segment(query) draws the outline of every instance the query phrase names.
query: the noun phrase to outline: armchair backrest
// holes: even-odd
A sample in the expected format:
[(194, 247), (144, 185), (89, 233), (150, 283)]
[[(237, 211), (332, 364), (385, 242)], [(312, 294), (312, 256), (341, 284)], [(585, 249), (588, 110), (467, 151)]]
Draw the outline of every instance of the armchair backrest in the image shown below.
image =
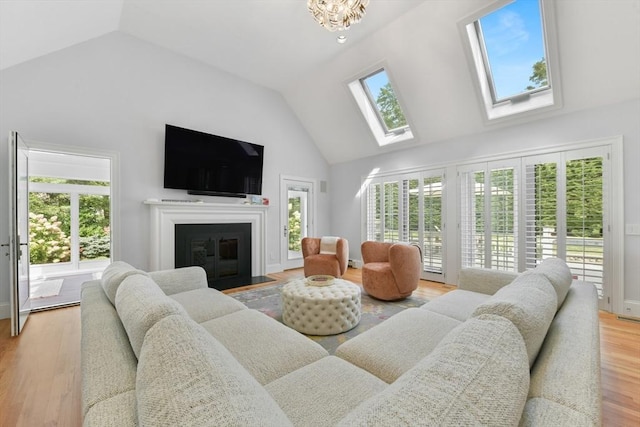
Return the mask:
[(361, 244), (361, 251), (363, 262), (364, 264), (372, 262), (389, 262), (389, 251), (393, 243), (385, 242), (370, 241), (366, 241)]
[[(341, 276), (345, 274), (348, 266), (349, 248), (347, 239), (339, 238), (336, 243), (336, 252), (335, 256), (339, 264), (340, 274)], [(303, 258), (305, 258), (311, 255), (316, 255), (320, 254), (321, 238), (306, 237), (301, 240), (301, 246)], [(332, 256), (331, 254), (326, 256)]]

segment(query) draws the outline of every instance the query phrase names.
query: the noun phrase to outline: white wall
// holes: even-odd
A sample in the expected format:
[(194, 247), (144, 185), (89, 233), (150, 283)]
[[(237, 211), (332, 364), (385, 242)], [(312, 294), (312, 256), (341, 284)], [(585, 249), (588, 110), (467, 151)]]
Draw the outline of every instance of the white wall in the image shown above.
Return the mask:
[[(280, 94), (130, 36), (115, 32), (7, 69), (0, 73), (0, 243), (8, 241), (8, 181), (7, 136), (10, 130), (18, 130), (24, 139), (60, 145), (85, 147), (119, 152), (120, 157), (121, 259), (143, 269), (149, 268), (148, 207), (141, 202), (149, 198), (188, 198), (185, 191), (163, 190), (164, 123), (245, 140), (265, 146), (263, 195), (270, 198), (267, 232), (267, 271), (278, 271), (280, 262), (279, 174), (323, 180), (329, 180), (328, 165)], [(8, 259), (2, 250), (0, 258), (0, 318), (8, 315), (9, 288)], [(330, 232), (328, 193), (319, 193), (316, 230), (323, 234)], [(239, 199), (211, 198), (211, 201), (237, 203)]]
[[(626, 224), (640, 224), (640, 99), (620, 104), (577, 112), (512, 127), (497, 129), (482, 133), (354, 161), (332, 165), (331, 170), (332, 232), (346, 237), (350, 242), (350, 259), (360, 259), (361, 225), (361, 203), (357, 195), (363, 179), (377, 167), (381, 172), (451, 164), (488, 156), (592, 140), (622, 135), (624, 140), (624, 215)], [(624, 297), (640, 309), (640, 235), (625, 235), (624, 250), (625, 277)]]

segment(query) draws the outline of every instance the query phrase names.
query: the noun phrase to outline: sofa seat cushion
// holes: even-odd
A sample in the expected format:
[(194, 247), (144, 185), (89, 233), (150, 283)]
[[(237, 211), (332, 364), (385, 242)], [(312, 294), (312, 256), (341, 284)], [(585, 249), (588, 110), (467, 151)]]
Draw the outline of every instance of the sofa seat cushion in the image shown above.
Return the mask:
[(573, 277), (569, 267), (564, 260), (557, 258), (549, 258), (544, 260), (541, 264), (536, 267), (534, 271), (539, 274), (543, 274), (550, 282), (553, 286), (557, 294), (557, 307), (559, 308), (563, 303), (573, 280)]
[(500, 316), (484, 315), (464, 322), (443, 339), (435, 350), (383, 391), (361, 404), (340, 422), (340, 426), (390, 426), (407, 425), (456, 426), (484, 425), (491, 426), (513, 426), (517, 425), (524, 407), (529, 386), (529, 369), (526, 351), (521, 335), (512, 323)]
[(335, 356), (329, 356), (303, 367), (264, 386), (274, 398), (294, 425), (311, 426), (334, 425), (354, 408), (364, 401), (385, 389), (388, 384), (365, 371)]
[(81, 317), (82, 333), (81, 337), (82, 405), (82, 412), (84, 416), (96, 405), (112, 397), (135, 389), (137, 362), (136, 357), (131, 348), (127, 334), (119, 318), (115, 308), (108, 299), (98, 280), (83, 284), (82, 288)]
[(219, 426), (226, 425), (249, 426), (287, 426), (292, 424), (270, 395), (235, 359), (223, 346), (194, 321), (184, 316), (174, 315), (164, 318), (155, 324), (146, 335), (139, 359), (136, 387), (139, 426)]
[(135, 389), (109, 397), (93, 405), (85, 416), (83, 423), (84, 426), (106, 426), (133, 427), (137, 426), (136, 395)]
[[(544, 346), (541, 350), (531, 373), (530, 398), (541, 398), (565, 408), (569, 412), (574, 411), (588, 415), (590, 423), (581, 425), (601, 425), (600, 346), (597, 288), (590, 283), (576, 281), (571, 287), (561, 308), (557, 313), (547, 333)], [(531, 408), (525, 412), (526, 418), (537, 419), (545, 414), (538, 414), (535, 408), (545, 408), (549, 403)]]
[(145, 335), (150, 328), (161, 319), (170, 315), (177, 314), (187, 316), (187, 314), (179, 303), (165, 295), (153, 280), (147, 276), (135, 275), (125, 279), (119, 288), (116, 297), (116, 308), (121, 321), (126, 331), (134, 353), (138, 358)]
[(509, 285), (501, 289), (484, 303), (477, 307), (472, 316), (476, 317), (483, 314), (492, 314), (504, 317), (509, 320), (518, 328), (525, 342), (530, 366), (532, 366), (542, 345), (556, 310), (556, 299), (551, 285), (543, 275), (530, 275), (525, 277), (521, 276)]
[(436, 298), (421, 306), (421, 309), (428, 310), (457, 320), (463, 322), (468, 319), (479, 305), (487, 301), (490, 297), (490, 295), (482, 293), (458, 289), (449, 292)]
[(414, 366), (434, 349), (443, 337), (460, 324), (460, 321), (432, 312), (415, 308), (409, 308), (391, 317), (378, 325), (347, 341), (339, 346), (336, 351), (336, 355), (369, 372), (386, 382), (391, 383)]
[(193, 320), (200, 323), (238, 311), (247, 308), (246, 306), (237, 300), (224, 294), (216, 289), (208, 288), (202, 288), (189, 291), (173, 294), (170, 297), (179, 303)]
[(586, 414), (553, 401), (541, 398), (530, 398), (526, 403), (520, 423), (521, 427), (530, 426), (563, 426), (600, 427), (601, 423), (591, 418)]
[(136, 269), (132, 266), (122, 261), (116, 261), (106, 267), (102, 274), (101, 280), (101, 284), (111, 304), (115, 306), (115, 300), (118, 288), (126, 278), (132, 275), (140, 275), (147, 276), (148, 274), (141, 270)]
[(328, 356), (328, 352), (317, 343), (270, 317), (256, 310), (247, 309), (238, 311), (200, 324), (231, 352), (242, 365), (262, 384), (266, 384), (319, 359)]

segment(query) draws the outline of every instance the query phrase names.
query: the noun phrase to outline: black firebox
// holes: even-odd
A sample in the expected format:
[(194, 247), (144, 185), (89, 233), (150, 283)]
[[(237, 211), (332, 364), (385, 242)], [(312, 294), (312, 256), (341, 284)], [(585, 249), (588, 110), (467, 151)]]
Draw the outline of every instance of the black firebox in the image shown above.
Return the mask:
[(251, 283), (251, 223), (222, 223), (218, 224), (175, 224), (175, 267), (200, 266), (206, 270), (209, 287), (223, 290), (245, 285)]

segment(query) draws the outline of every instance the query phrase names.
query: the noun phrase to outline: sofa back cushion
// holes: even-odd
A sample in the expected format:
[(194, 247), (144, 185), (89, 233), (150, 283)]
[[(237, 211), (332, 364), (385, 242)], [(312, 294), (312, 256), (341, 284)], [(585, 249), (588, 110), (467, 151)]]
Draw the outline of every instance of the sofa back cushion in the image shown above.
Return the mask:
[(530, 367), (534, 363), (556, 311), (556, 297), (553, 288), (549, 282), (543, 275), (530, 274), (520, 276), (510, 284), (501, 289), (485, 302), (478, 306), (472, 315), (473, 318), (485, 314), (497, 315), (507, 319), (515, 325), (523, 337), (526, 346)]
[(173, 315), (161, 320), (149, 330), (143, 344), (138, 365), (136, 388), (139, 426), (221, 426), (226, 425), (249, 426), (290, 426), (291, 422), (266, 390), (242, 367), (225, 347), (191, 319)]
[(166, 316), (177, 314), (188, 316), (186, 312), (178, 302), (165, 295), (152, 279), (147, 276), (135, 275), (125, 279), (119, 287), (116, 296), (116, 309), (129, 338), (130, 343), (135, 355), (139, 357), (144, 338), (147, 332), (153, 325)]
[(488, 295), (492, 295), (500, 289), (514, 280), (518, 277), (518, 273), (514, 272), (484, 268), (463, 268), (460, 272), (458, 289), (482, 293)]
[(132, 275), (147, 275), (146, 272), (136, 269), (132, 266), (122, 261), (117, 261), (110, 264), (102, 273), (101, 284), (111, 304), (115, 306), (115, 300), (117, 291), (123, 280)]
[(451, 331), (432, 352), (382, 392), (362, 403), (340, 422), (341, 426), (365, 425), (374, 426), (421, 425), (446, 426), (481, 425), (497, 426), (518, 424), (526, 399), (529, 386), (529, 370), (526, 350), (521, 336), (513, 324), (500, 316), (483, 315), (468, 320)]
[(557, 258), (548, 258), (533, 270), (537, 273), (542, 274), (546, 277), (555, 289), (557, 296), (557, 309), (563, 304), (573, 280), (572, 274), (568, 266), (564, 260)]

